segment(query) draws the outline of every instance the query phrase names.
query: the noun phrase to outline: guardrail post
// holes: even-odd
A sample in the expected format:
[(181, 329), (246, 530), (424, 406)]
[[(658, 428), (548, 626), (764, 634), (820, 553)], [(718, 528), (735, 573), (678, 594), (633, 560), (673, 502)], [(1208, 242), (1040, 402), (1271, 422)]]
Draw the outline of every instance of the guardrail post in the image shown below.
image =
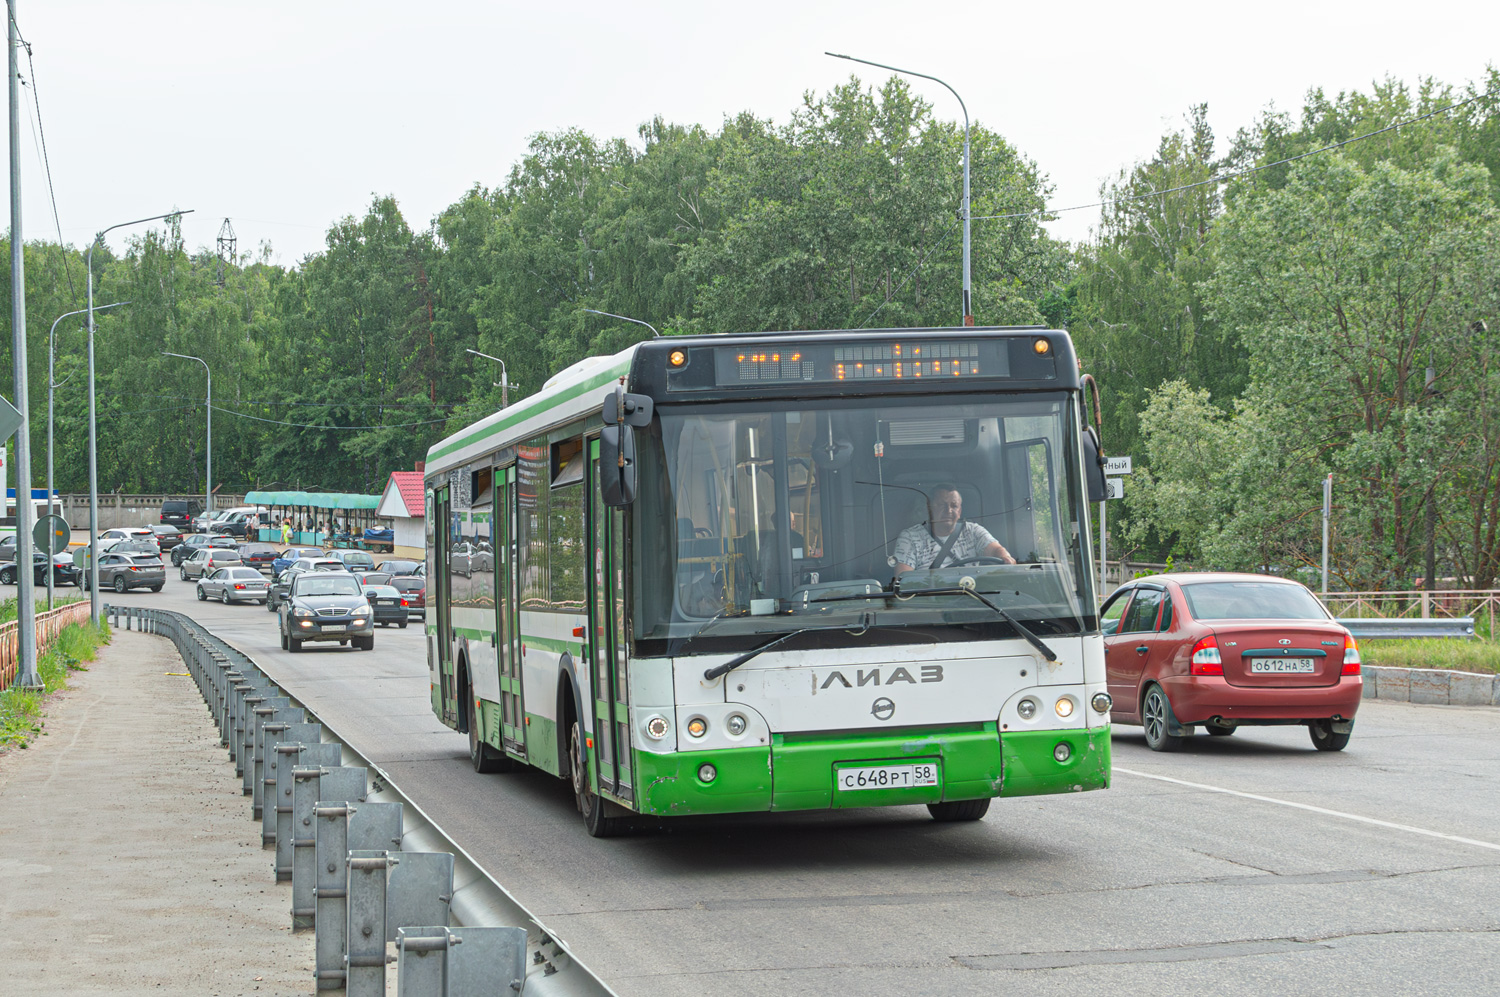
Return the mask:
[(255, 803), (262, 822), (262, 847), (273, 847), (275, 843), (275, 822), (277, 751), (287, 727), (305, 721), (305, 713), (301, 708), (286, 707), (277, 710), (262, 726), (263, 741), (257, 763), (263, 775), (260, 781), (260, 797)]
[[(315, 806), (316, 834), (315, 854), (317, 871), (315, 942), (316, 964), (315, 975), (318, 989), (335, 989), (344, 986), (347, 939), (348, 856), (351, 850), (384, 852), (399, 849), (402, 832), (402, 806), (398, 803), (367, 803), (351, 805), (336, 794), (331, 802), (320, 802)], [(326, 773), (320, 782), (320, 792), (339, 794), (359, 790), (351, 799), (365, 800), (366, 769), (341, 766)], [(355, 783), (345, 785), (352, 777)]]
[(251, 711), (251, 728), (246, 737), (250, 742), (250, 753), (245, 775), (249, 793), (252, 797), (252, 817), (260, 820), (262, 813), (265, 742), (266, 737), (265, 724), (272, 721), (277, 710), (290, 708), (289, 698), (275, 694), (275, 690), (268, 690), (268, 694)]
[(524, 985), (526, 964), (527, 930), (520, 927), (473, 927), (453, 928), (435, 925), (403, 927), (397, 929), (398, 994), (404, 997), (459, 997), (464, 995), (520, 993)]
[(346, 954), (344, 958), (346, 996), (351, 997), (385, 997), (387, 868), (402, 858), (381, 850), (350, 849), (348, 856)]
[[(305, 746), (292, 768), (292, 795), (289, 815), (278, 814), (277, 872), (280, 880), (283, 868), (292, 882), (292, 926), (294, 931), (312, 927), (316, 912), (314, 902), (315, 872), (315, 834), (312, 813), (320, 793), (320, 777), (325, 768), (336, 766), (341, 748), (338, 743), (328, 742)], [(279, 833), (284, 822), (286, 826), (286, 836)]]
[(270, 795), (263, 808), (263, 827), (268, 824), (274, 837), (275, 847), (274, 869), (276, 882), (290, 881), (292, 873), (292, 818), (294, 782), (294, 770), (301, 764), (299, 760), (305, 751), (310, 751), (321, 742), (322, 725), (306, 723), (288, 725), (282, 733), (280, 742), (275, 748), (274, 788), (268, 784)]
[(390, 868), (387, 889), (387, 941), (395, 942), (397, 929), (403, 926), (439, 923), (447, 924), (453, 892), (454, 855), (446, 852), (402, 852), (402, 862)]
[(451, 951), (449, 929), (445, 926), (411, 926), (397, 928), (397, 990), (399, 997), (443, 997), (446, 993), (447, 960)]

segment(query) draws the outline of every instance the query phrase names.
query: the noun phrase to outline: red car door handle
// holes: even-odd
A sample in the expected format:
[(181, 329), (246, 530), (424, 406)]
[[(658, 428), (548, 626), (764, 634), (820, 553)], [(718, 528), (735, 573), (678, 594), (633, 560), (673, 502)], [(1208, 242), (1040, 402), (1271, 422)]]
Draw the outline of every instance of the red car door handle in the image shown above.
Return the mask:
[(1141, 645), (1136, 647), (1136, 651), (1139, 653), (1146, 653), (1149, 651), (1149, 647), (1145, 645)]

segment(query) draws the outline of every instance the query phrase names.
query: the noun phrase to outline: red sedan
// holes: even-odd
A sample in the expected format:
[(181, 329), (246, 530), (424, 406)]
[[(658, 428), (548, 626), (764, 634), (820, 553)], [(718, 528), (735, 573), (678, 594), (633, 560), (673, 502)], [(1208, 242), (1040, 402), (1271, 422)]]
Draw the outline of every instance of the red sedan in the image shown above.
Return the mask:
[(1200, 724), (1213, 736), (1231, 736), (1239, 726), (1306, 725), (1317, 750), (1340, 751), (1347, 745), (1363, 692), (1358, 646), (1351, 634), (1330, 616), (1316, 596), (1301, 583), (1269, 576), (1222, 573), (1183, 573), (1134, 579), (1115, 592), (1101, 610), (1107, 678), (1115, 724), (1143, 725), (1148, 746), (1157, 751), (1175, 750)]

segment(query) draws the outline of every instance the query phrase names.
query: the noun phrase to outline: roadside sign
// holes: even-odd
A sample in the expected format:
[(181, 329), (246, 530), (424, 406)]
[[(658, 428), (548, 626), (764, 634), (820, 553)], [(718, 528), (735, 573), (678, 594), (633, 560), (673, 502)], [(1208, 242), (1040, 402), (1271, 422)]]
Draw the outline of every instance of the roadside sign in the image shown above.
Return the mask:
[(1133, 456), (1106, 457), (1104, 475), (1123, 475), (1132, 473)]
[(71, 537), (71, 527), (61, 516), (48, 514), (38, 519), (33, 530), (33, 538), (37, 548), (50, 555), (54, 555), (67, 550)]
[(19, 411), (4, 397), (0, 395), (0, 440), (8, 440), (20, 427), (23, 420)]
[(1106, 499), (1123, 499), (1123, 480), (1117, 477), (1105, 479), (1106, 489)]

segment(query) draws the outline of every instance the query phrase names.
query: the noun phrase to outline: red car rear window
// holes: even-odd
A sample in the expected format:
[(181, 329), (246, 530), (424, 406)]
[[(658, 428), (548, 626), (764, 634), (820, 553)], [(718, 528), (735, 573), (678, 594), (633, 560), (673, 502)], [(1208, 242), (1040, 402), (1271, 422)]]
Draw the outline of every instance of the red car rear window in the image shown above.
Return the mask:
[(1192, 616), (1200, 620), (1233, 619), (1289, 619), (1328, 620), (1329, 616), (1315, 596), (1301, 585), (1275, 582), (1240, 581), (1185, 583), (1182, 589)]

